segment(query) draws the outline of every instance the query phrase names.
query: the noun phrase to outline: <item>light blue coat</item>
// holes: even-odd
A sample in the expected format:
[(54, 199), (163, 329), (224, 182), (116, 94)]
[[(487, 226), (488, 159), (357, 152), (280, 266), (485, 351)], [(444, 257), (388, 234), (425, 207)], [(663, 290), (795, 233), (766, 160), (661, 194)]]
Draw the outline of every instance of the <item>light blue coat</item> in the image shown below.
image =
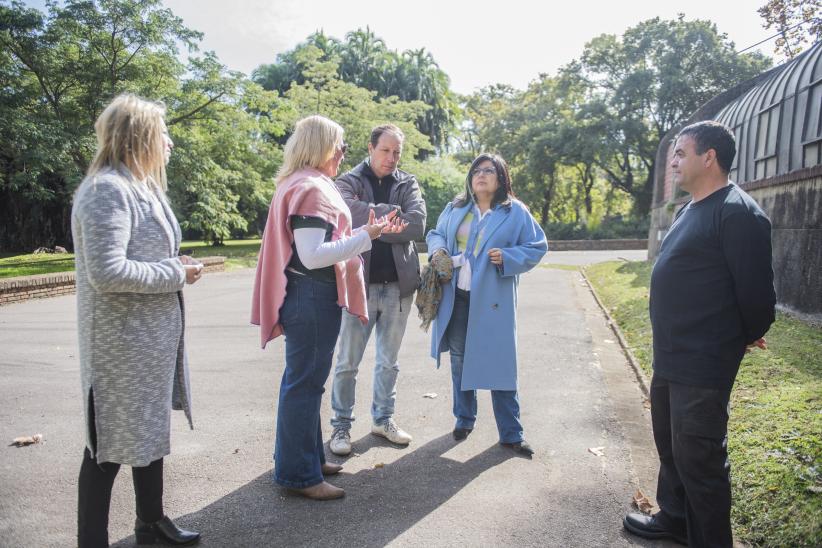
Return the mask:
[[(516, 313), (517, 287), (520, 274), (536, 266), (548, 250), (544, 232), (523, 204), (513, 199), (510, 207), (497, 206), (489, 216), (472, 274), (469, 315), (461, 389), (517, 390)], [(429, 256), (443, 247), (451, 256), (459, 254), (456, 236), (458, 228), (474, 204), (470, 204), (457, 208), (450, 202), (439, 216), (436, 228), (430, 231), (426, 238)], [(439, 368), (441, 352), (448, 351), (444, 336), (453, 310), (457, 278), (456, 272), (451, 281), (443, 286), (443, 296), (433, 323), (431, 353)], [(489, 261), (487, 253), (492, 248), (501, 248), (503, 259), (502, 271)]]

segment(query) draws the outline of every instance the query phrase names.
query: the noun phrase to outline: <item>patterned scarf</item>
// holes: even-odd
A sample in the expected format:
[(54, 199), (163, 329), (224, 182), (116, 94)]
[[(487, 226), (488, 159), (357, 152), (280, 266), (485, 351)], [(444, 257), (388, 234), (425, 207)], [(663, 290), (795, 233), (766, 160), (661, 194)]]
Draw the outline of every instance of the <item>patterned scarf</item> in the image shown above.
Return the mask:
[(427, 332), (432, 321), (436, 317), (439, 305), (442, 299), (442, 284), (449, 282), (452, 278), (453, 272), (453, 266), (451, 258), (446, 252), (436, 252), (429, 260), (429, 264), (424, 267), (415, 301), (419, 316), (422, 321), (420, 327)]

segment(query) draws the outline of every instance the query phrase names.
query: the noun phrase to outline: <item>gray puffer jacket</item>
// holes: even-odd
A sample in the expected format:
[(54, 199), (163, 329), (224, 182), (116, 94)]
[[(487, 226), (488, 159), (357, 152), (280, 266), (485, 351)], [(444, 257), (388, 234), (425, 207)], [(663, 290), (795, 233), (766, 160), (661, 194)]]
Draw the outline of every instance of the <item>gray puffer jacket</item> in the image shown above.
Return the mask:
[[(418, 183), (413, 175), (398, 169), (392, 175), (396, 182), (390, 189), (389, 203), (375, 204), (373, 192), (367, 173), (373, 173), (366, 160), (336, 179), (336, 184), (351, 211), (353, 226), (357, 227), (366, 224), (371, 208), (379, 218), (397, 209), (398, 216), (408, 223), (407, 228), (400, 234), (387, 234), (380, 236), (380, 241), (391, 244), (393, 257), (397, 271), (401, 297), (411, 296), (419, 285), (420, 267), (415, 242), (423, 240), (426, 221), (426, 207)], [(365, 278), (367, 287), (370, 268), (370, 251), (363, 254)]]

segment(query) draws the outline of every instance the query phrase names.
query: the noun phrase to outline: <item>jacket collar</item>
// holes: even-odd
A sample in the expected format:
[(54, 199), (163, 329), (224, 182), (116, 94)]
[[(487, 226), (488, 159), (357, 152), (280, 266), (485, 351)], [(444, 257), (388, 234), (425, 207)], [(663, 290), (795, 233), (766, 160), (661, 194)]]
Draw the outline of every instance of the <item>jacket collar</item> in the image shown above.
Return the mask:
[(125, 165), (121, 165), (119, 169), (120, 174), (128, 180), (139, 200), (147, 203), (151, 211), (152, 215), (161, 227), (166, 237), (171, 257), (177, 256), (181, 242), (181, 230), (172, 211), (164, 193), (156, 191), (148, 186), (145, 182), (137, 180), (133, 174)]
[(401, 177), (401, 173), (399, 169), (395, 169), (392, 173), (380, 179), (376, 175), (373, 171), (370, 165), (370, 161), (367, 157), (360, 165), (362, 174), (370, 180), (380, 181), (381, 180), (389, 179), (395, 184), (399, 184), (405, 182), (405, 178)]

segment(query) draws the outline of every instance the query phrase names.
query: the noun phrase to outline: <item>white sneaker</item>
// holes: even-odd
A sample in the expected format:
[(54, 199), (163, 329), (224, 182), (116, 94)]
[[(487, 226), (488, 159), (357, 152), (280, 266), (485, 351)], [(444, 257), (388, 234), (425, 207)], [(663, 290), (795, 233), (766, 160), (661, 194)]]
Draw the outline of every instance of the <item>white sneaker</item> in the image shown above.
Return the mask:
[(401, 445), (407, 445), (413, 440), (412, 436), (398, 427), (392, 418), (390, 418), (383, 424), (372, 424), (371, 434), (383, 437), (396, 444)]
[(348, 429), (338, 427), (334, 429), (329, 445), (331, 452), (336, 455), (343, 456), (351, 453), (352, 449), (350, 434)]

